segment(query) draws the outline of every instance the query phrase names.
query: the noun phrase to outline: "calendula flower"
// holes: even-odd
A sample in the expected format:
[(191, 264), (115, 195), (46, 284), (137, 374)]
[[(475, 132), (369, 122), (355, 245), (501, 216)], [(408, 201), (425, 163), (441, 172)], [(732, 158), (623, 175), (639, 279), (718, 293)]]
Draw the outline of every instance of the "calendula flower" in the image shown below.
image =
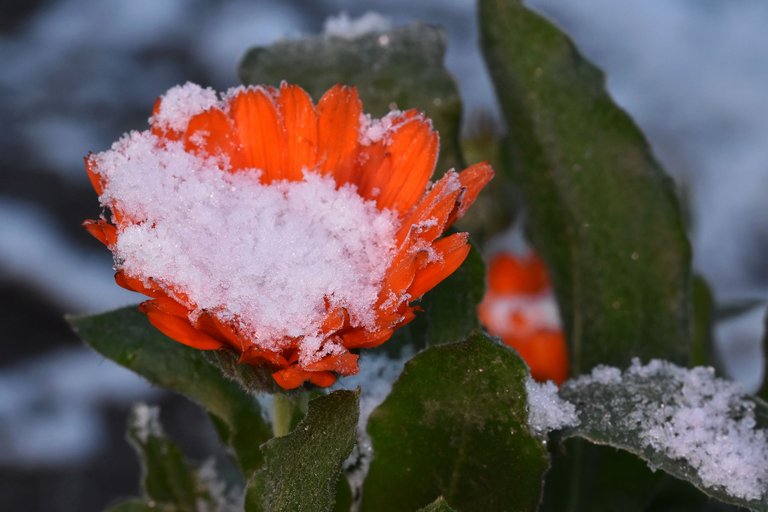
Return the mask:
[(355, 88), (334, 86), (315, 104), (299, 86), (236, 88), (219, 97), (214, 91), (190, 84), (170, 89), (156, 104), (148, 131), (128, 133), (107, 151), (86, 157), (86, 169), (101, 203), (112, 215), (84, 223), (89, 231), (113, 251), (117, 284), (151, 297), (139, 306), (152, 324), (170, 338), (201, 350), (235, 349), (244, 364), (271, 366), (276, 383), (289, 390), (307, 381), (328, 387), (337, 376), (357, 373), (357, 356), (351, 350), (379, 345), (415, 316), (415, 301), (458, 268), (469, 251), (466, 232), (442, 237), (443, 232), (464, 213), (494, 172), (483, 162), (458, 173), (450, 171), (434, 184), (429, 182), (438, 154), (438, 136), (425, 116), (417, 111), (394, 111), (379, 120), (364, 114)]
[(509, 253), (499, 253), (492, 258), (488, 266), (487, 292), (478, 309), (478, 316), (490, 334), (500, 337), (506, 344), (514, 348), (530, 367), (533, 378), (541, 381), (552, 380), (559, 385), (568, 378), (568, 364), (566, 344), (560, 325), (559, 315), (551, 291), (546, 269), (541, 260), (533, 253), (522, 256)]

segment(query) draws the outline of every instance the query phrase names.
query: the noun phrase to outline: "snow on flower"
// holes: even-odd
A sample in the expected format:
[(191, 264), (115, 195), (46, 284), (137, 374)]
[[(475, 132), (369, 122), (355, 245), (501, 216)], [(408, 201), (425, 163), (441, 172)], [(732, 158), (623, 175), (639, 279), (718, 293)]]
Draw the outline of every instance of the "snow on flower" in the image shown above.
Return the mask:
[(568, 362), (564, 336), (560, 327), (559, 313), (551, 292), (546, 269), (540, 259), (533, 253), (521, 256), (503, 251), (493, 257), (488, 266), (487, 293), (478, 308), (479, 318), (491, 334), (499, 337), (508, 345), (516, 350), (529, 366), (533, 377), (541, 381), (551, 380), (560, 384), (568, 378)]
[(172, 88), (157, 101), (148, 130), (126, 134), (107, 151), (86, 157), (86, 169), (101, 203), (112, 215), (84, 223), (87, 229), (114, 253), (117, 284), (151, 297), (139, 306), (154, 326), (174, 340), (202, 350), (232, 349), (240, 354), (241, 363), (271, 366), (276, 383), (289, 390), (307, 381), (324, 387), (333, 383), (337, 376), (357, 373), (357, 356), (352, 350), (379, 345), (415, 316), (414, 302), (458, 268), (469, 251), (466, 232), (440, 236), (466, 210), (494, 173), (487, 163), (479, 163), (459, 173), (450, 170), (436, 184), (428, 182), (437, 160), (438, 136), (425, 116), (417, 111), (392, 112), (381, 122), (366, 116), (355, 88), (335, 85), (315, 104), (299, 86), (234, 88), (221, 96), (190, 83)]

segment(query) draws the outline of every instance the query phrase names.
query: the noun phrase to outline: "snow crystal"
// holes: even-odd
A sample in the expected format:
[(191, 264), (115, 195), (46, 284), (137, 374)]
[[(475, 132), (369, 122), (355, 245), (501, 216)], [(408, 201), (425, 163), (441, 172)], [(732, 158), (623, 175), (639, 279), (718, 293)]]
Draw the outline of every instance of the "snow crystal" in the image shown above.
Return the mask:
[(578, 425), (579, 422), (574, 405), (558, 397), (558, 387), (551, 381), (541, 383), (534, 381), (529, 375), (525, 382), (528, 401), (528, 422), (530, 430), (536, 435), (545, 438), (548, 433), (565, 427)]
[(323, 36), (327, 37), (338, 37), (347, 39), (351, 39), (359, 37), (369, 33), (388, 31), (391, 27), (391, 23), (390, 19), (377, 13), (370, 11), (355, 19), (350, 18), (346, 12), (341, 12), (339, 15), (330, 17), (325, 20)]
[(216, 92), (210, 88), (204, 88), (188, 81), (186, 84), (173, 87), (166, 92), (161, 101), (159, 110), (154, 114), (150, 120), (162, 128), (179, 131), (183, 131), (191, 117), (216, 105), (218, 101)]
[(361, 145), (368, 146), (378, 142), (384, 140), (397, 130), (399, 125), (394, 122), (397, 117), (402, 115), (402, 112), (398, 110), (391, 110), (388, 114), (381, 118), (373, 118), (368, 114), (360, 114), (360, 121), (359, 141)]
[(182, 143), (166, 141), (161, 145), (156, 137), (147, 131), (127, 134), (108, 151), (95, 156), (97, 168), (107, 182), (100, 200), (104, 206), (118, 205), (122, 215), (135, 221), (118, 227), (119, 239), (112, 249), (117, 267), (145, 281), (151, 279), (171, 293), (175, 290), (187, 296), (196, 316), (206, 310), (225, 320), (234, 321), (260, 347), (279, 351), (290, 338), (306, 337), (299, 353), (303, 365), (342, 349), (319, 336), (327, 305), (347, 308), (352, 326), (374, 327), (374, 307), (381, 282), (393, 252), (397, 218), (394, 212), (378, 210), (374, 202), (364, 200), (352, 185), (337, 186), (332, 178), (306, 171), (302, 182), (276, 181), (263, 186), (258, 169), (222, 172), (229, 164), (221, 157), (206, 158), (185, 152)]
[[(619, 385), (623, 394), (622, 403), (631, 402), (632, 411), (619, 417), (606, 411), (606, 420), (635, 433), (642, 444), (675, 459), (685, 460), (697, 473), (703, 485), (709, 487), (720, 487), (733, 496), (750, 500), (761, 499), (768, 485), (768, 441), (765, 430), (756, 428), (755, 404), (744, 398), (744, 390), (739, 384), (715, 377), (713, 368), (702, 367), (685, 369), (664, 361), (654, 360), (644, 366), (636, 359), (623, 375), (616, 368), (599, 367), (589, 376), (583, 376), (567, 385), (576, 388), (589, 386), (595, 383)], [(610, 402), (604, 406), (610, 408)]]

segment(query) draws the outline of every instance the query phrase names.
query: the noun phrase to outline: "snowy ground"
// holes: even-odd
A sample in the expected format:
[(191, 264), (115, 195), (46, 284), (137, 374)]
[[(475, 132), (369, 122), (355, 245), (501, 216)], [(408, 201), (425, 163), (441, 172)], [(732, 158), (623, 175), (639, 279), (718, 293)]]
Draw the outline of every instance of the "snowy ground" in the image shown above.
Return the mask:
[[(96, 200), (83, 173), (82, 158), (89, 150), (101, 151), (128, 129), (143, 127), (155, 97), (173, 85), (190, 80), (222, 89), (236, 83), (235, 66), (246, 48), (281, 38), (322, 31), (325, 18), (345, 9), (354, 18), (370, 10), (382, 13), (395, 25), (420, 18), (445, 26), (449, 36), (447, 65), (458, 78), (467, 111), (497, 109), (479, 52), (471, 0), (430, 1), (376, 0), (261, 1), (137, 0), (9, 2), (0, 24), (0, 119), (3, 129), (0, 139), (0, 278), (4, 342), (0, 371), (0, 446), (8, 447), (0, 457), (0, 475), (10, 475), (14, 466), (26, 468), (22, 481), (32, 487), (53, 468), (109, 456), (104, 417), (105, 404), (118, 408), (153, 392), (136, 378), (82, 351), (59, 317), (63, 312), (94, 312), (137, 301), (137, 297), (112, 285), (110, 256), (81, 230), (79, 222), (98, 213)], [(693, 220), (692, 232), (697, 268), (710, 280), (720, 300), (768, 299), (768, 270), (762, 258), (768, 245), (768, 218), (760, 213), (768, 184), (768, 41), (763, 34), (768, 18), (768, 4), (760, 0), (735, 2), (688, 0), (608, 0), (534, 0), (531, 4), (561, 25), (591, 59), (606, 71), (609, 89), (645, 130), (660, 159), (687, 192)], [(759, 380), (759, 357), (755, 356), (765, 305), (718, 328), (719, 342), (749, 387)], [(9, 486), (0, 487), (0, 510), (9, 507), (23, 492)]]

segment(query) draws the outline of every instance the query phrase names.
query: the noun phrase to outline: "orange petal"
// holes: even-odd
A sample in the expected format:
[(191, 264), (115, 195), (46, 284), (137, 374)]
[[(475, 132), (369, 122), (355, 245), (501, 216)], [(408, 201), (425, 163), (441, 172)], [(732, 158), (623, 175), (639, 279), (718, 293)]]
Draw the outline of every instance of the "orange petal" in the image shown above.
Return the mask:
[(118, 271), (114, 277), (116, 283), (120, 286), (128, 290), (143, 294), (153, 298), (157, 298), (168, 297), (164, 291), (158, 287), (145, 284), (142, 280), (129, 276), (123, 271)]
[(162, 299), (155, 299), (141, 304), (140, 310), (145, 313), (151, 324), (164, 334), (173, 340), (200, 350), (214, 350), (222, 348), (223, 344), (205, 333), (194, 328), (191, 324), (188, 319), (164, 312), (163, 307), (158, 307), (157, 301)]
[(318, 127), (318, 119), (310, 96), (300, 87), (283, 83), (280, 88), (279, 105), (286, 135), (284, 156), (285, 158), (284, 167), (287, 179), (297, 181), (303, 178), (303, 169), (314, 170), (317, 162)]
[(430, 263), (425, 267), (417, 271), (414, 279), (408, 290), (411, 297), (417, 298), (433, 288), (457, 269), (466, 258), (470, 250), (470, 246), (467, 242), (468, 233), (456, 233), (439, 240), (433, 244), (433, 248), (440, 259)]
[(92, 153), (89, 153), (84, 159), (86, 171), (93, 188), (98, 196), (102, 196), (104, 185), (103, 181), (101, 177), (96, 171), (96, 164)]
[(335, 375), (329, 372), (309, 372), (302, 369), (297, 366), (291, 366), (291, 367), (278, 371), (272, 374), (275, 381), (284, 389), (294, 389), (300, 386), (307, 380), (320, 387), (326, 387), (332, 385), (336, 379)]
[(463, 193), (459, 201), (459, 205), (454, 215), (448, 222), (449, 226), (456, 220), (464, 215), (469, 207), (476, 199), (480, 192), (485, 186), (494, 176), (494, 172), (491, 166), (486, 162), (480, 162), (469, 167), (459, 174), (459, 179), (463, 189)]
[(505, 253), (501, 253), (494, 257), (489, 264), (488, 275), (489, 291), (498, 294), (529, 295), (539, 293), (549, 287), (549, 282), (546, 268), (540, 258), (532, 253), (526, 256), (517, 256)]
[(336, 85), (324, 94), (317, 106), (318, 122), (318, 149), (317, 158), (318, 168), (321, 174), (331, 174), (335, 177), (337, 184), (341, 185), (352, 181), (357, 164), (359, 132), (362, 107), (356, 88)]
[(359, 369), (358, 364), (358, 355), (347, 352), (342, 354), (327, 356), (316, 362), (305, 366), (305, 370), (313, 372), (324, 371), (331, 371), (343, 375), (350, 375), (358, 373)]
[(379, 345), (390, 339), (393, 334), (393, 329), (385, 328), (375, 332), (371, 332), (364, 329), (357, 329), (351, 330), (341, 335), (345, 347), (349, 349), (358, 348), (371, 348)]
[(530, 367), (533, 378), (540, 381), (552, 380), (559, 385), (568, 378), (568, 363), (566, 343), (563, 334), (557, 331), (539, 331), (523, 340), (510, 343), (505, 342), (517, 350), (520, 355)]
[(344, 327), (348, 320), (348, 315), (345, 308), (338, 307), (329, 311), (321, 327), (321, 332), (325, 334), (330, 334)]
[(271, 94), (263, 88), (251, 88), (241, 92), (231, 101), (230, 114), (243, 149), (246, 165), (263, 171), (261, 181), (266, 184), (274, 180), (282, 179), (286, 177), (283, 167), (282, 156), (285, 150), (284, 135), (279, 119), (275, 102)]
[(380, 308), (380, 314), (385, 314), (400, 306), (393, 298), (400, 297), (412, 284), (416, 271), (416, 259), (414, 254), (412, 254), (409, 247), (402, 247), (400, 251), (393, 259), (387, 271), (381, 286), (381, 290), (378, 297), (377, 308)]
[(104, 220), (85, 220), (82, 224), (88, 232), (103, 244), (108, 247), (113, 246), (117, 241), (117, 230), (115, 226)]
[(439, 143), (437, 133), (432, 130), (431, 124), (423, 115), (406, 112), (392, 123), (399, 126), (393, 130), (387, 145), (384, 162), (377, 162), (372, 158), (363, 164), (360, 182), (360, 192), (362, 196), (376, 200), (379, 207), (396, 209), (402, 213), (408, 211), (422, 196), (436, 163)]
[(247, 161), (240, 144), (239, 137), (230, 120), (224, 112), (216, 107), (195, 115), (190, 119), (184, 137), (185, 149), (189, 152), (200, 152), (206, 156), (213, 156), (224, 155), (228, 158), (231, 170), (235, 171), (247, 167)]
[(401, 244), (412, 230), (412, 226), (420, 223), (432, 217), (432, 212), (443, 199), (448, 195), (453, 195), (454, 202), (458, 200), (461, 190), (460, 182), (456, 173), (452, 171), (448, 171), (441, 179), (434, 183), (426, 194), (425, 193), (413, 210), (404, 218), (396, 237), (397, 244)]

